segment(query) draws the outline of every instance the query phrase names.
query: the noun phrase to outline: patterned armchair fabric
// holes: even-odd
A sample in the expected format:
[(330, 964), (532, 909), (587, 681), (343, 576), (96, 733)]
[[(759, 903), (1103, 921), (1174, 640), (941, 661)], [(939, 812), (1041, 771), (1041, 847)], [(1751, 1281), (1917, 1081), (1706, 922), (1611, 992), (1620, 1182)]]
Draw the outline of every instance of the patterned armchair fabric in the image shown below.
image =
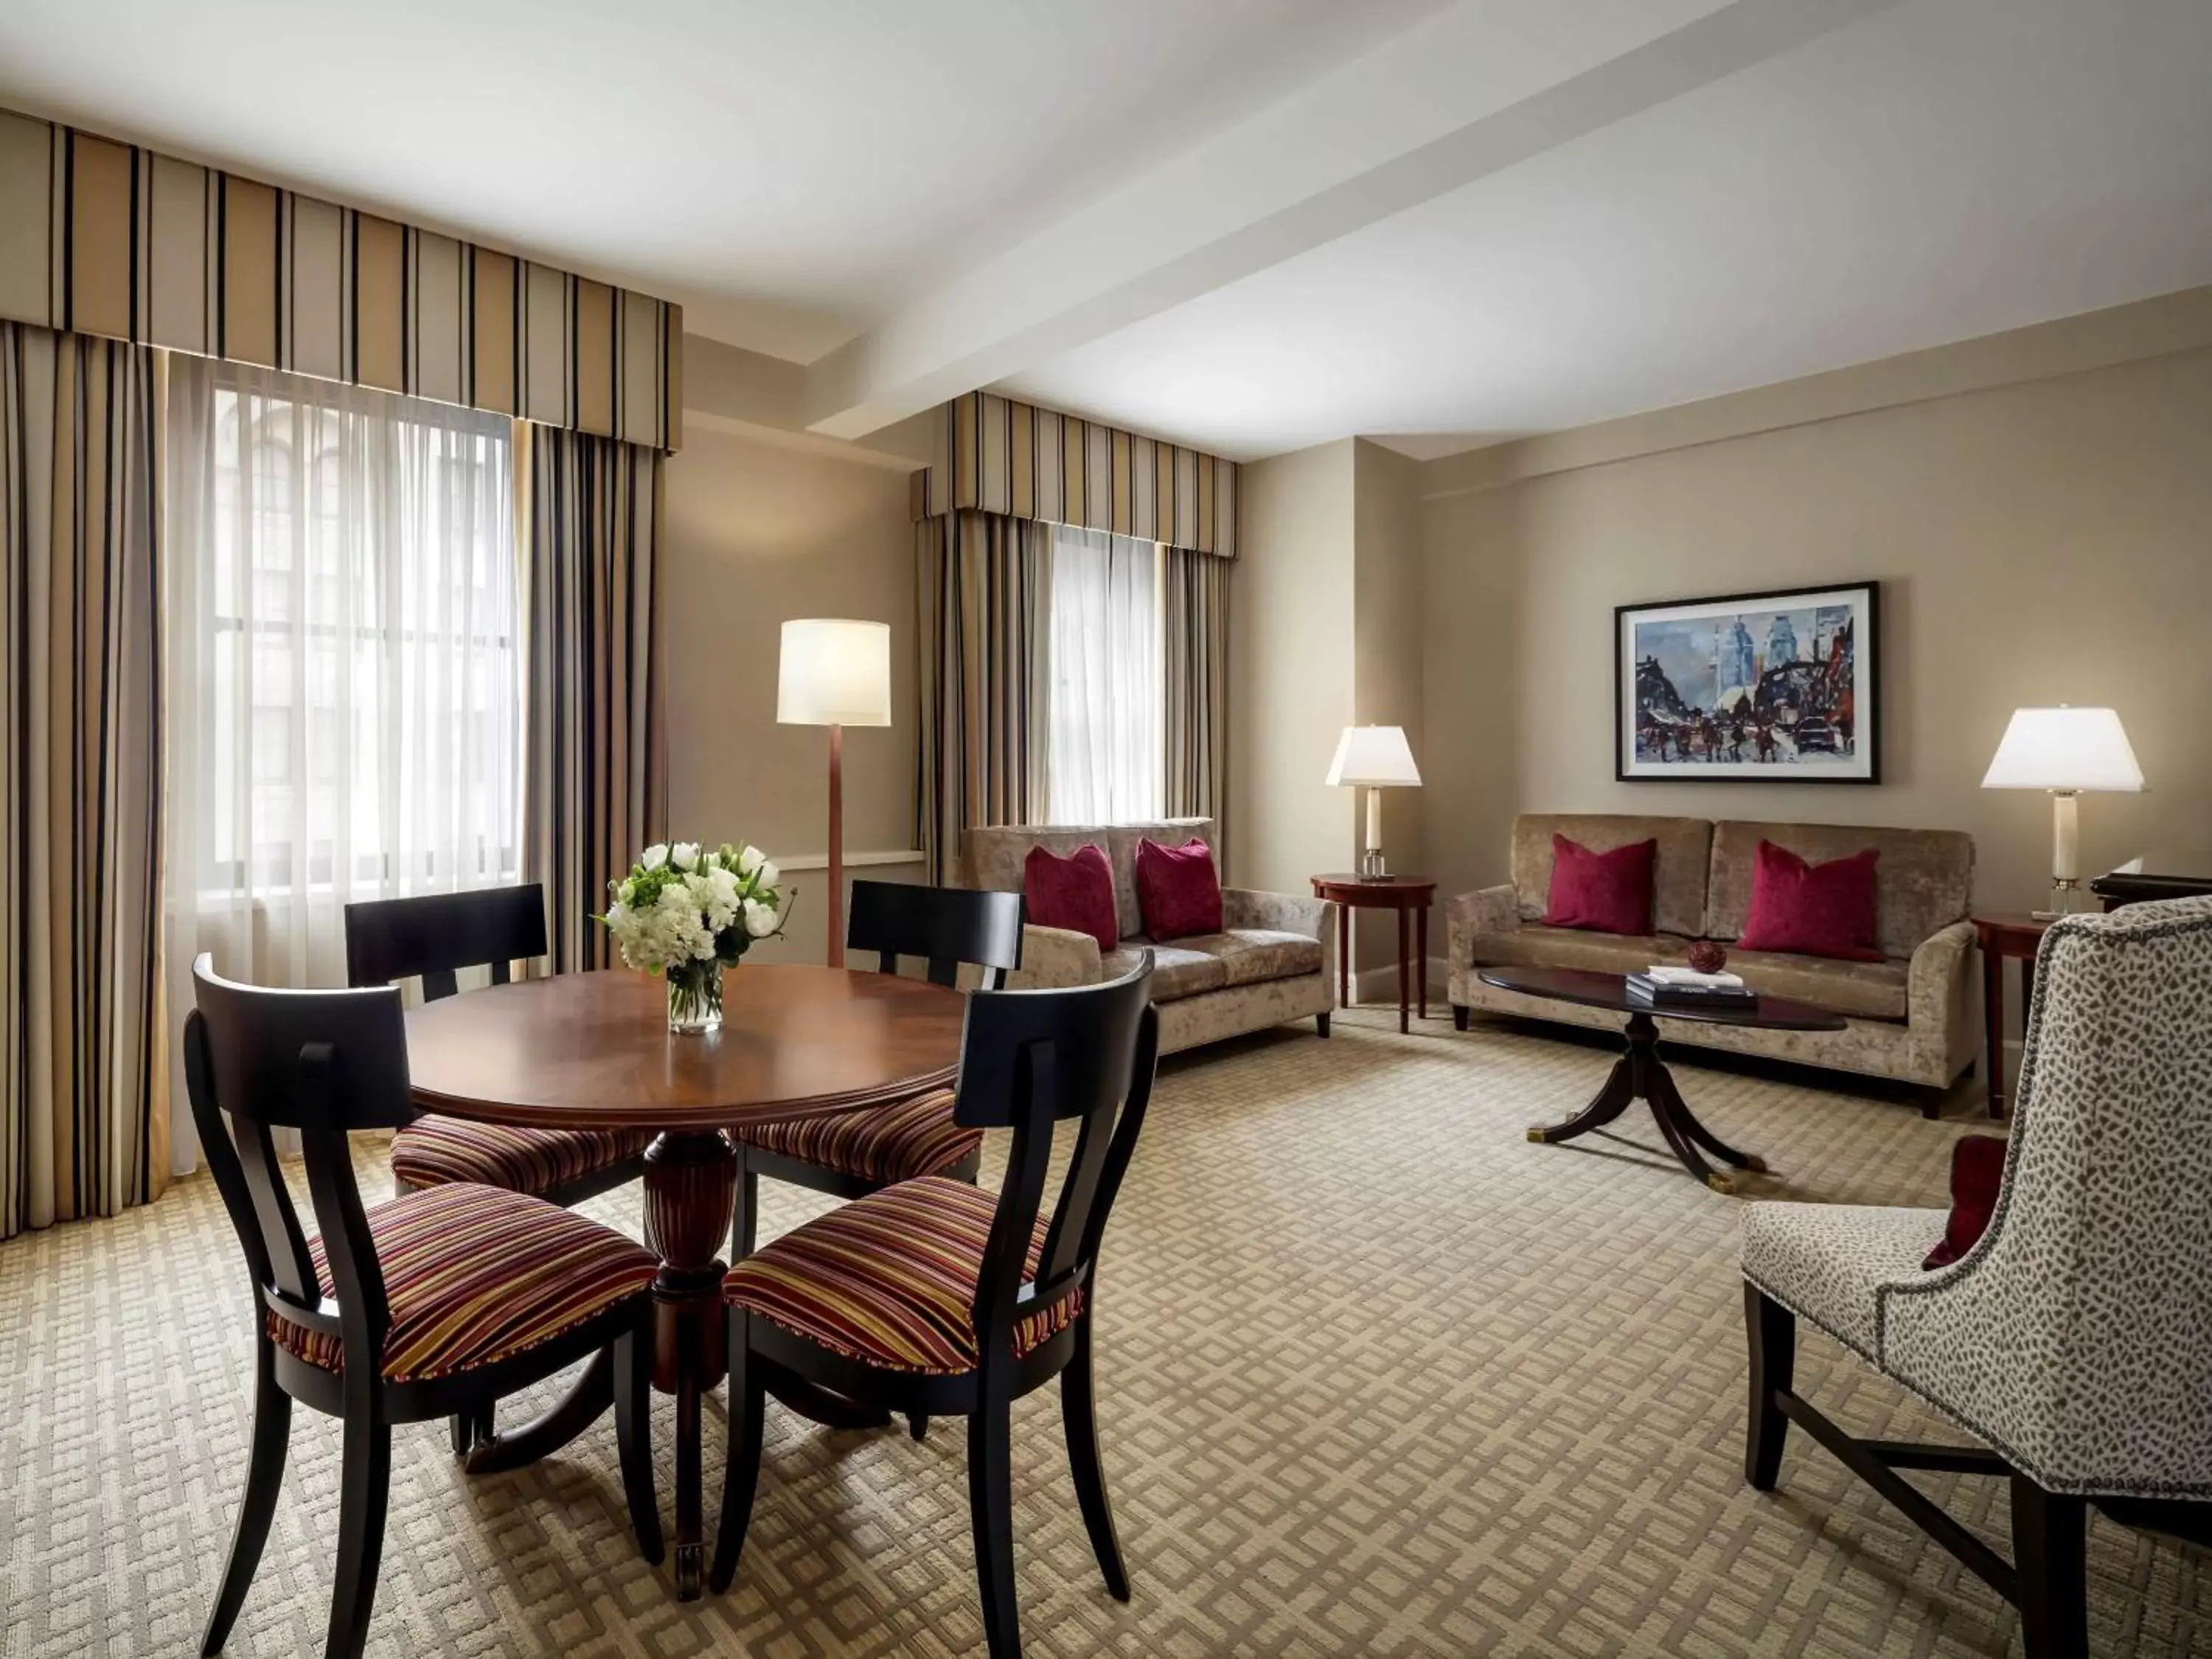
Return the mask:
[(1942, 1231), (1941, 1212), (1756, 1203), (1744, 1215), (1742, 1270), (1766, 1294), (1839, 1337), (1982, 1438), (2049, 1492), (2088, 1496), (2212, 1498), (2212, 897), (2145, 904), (2054, 924), (2042, 946), (2018, 1107), (1997, 1206), (1984, 1238), (1955, 1265), (1924, 1273), (1915, 1255)]

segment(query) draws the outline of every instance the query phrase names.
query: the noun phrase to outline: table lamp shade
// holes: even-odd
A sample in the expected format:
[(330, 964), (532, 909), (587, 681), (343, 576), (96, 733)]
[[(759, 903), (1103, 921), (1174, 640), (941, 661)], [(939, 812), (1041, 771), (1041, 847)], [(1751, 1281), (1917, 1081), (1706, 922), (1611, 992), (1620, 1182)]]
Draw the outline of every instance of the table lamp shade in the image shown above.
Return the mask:
[(782, 624), (779, 671), (778, 723), (799, 725), (886, 726), (891, 724), (889, 624), (865, 620), (810, 618), (787, 620)]
[(1420, 776), (1402, 728), (1392, 725), (1345, 727), (1325, 781), (1331, 786), (1410, 787), (1420, 785)]
[(2023, 708), (2014, 711), (1983, 781), (1984, 788), (2113, 792), (2138, 792), (2144, 787), (2144, 778), (2116, 711), (2109, 708)]

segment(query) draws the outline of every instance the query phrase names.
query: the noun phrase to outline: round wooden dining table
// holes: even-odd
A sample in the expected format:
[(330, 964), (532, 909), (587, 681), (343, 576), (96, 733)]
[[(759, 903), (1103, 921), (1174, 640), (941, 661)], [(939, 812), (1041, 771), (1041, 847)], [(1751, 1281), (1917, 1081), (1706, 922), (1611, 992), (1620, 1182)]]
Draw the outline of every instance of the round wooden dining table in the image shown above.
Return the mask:
[[(956, 990), (890, 975), (793, 964), (739, 967), (726, 975), (722, 1028), (703, 1035), (674, 1035), (666, 1029), (665, 984), (659, 978), (617, 969), (519, 981), (426, 1004), (406, 1013), (408, 1054), (415, 1101), (425, 1110), (487, 1122), (544, 1128), (653, 1131), (643, 1181), (644, 1243), (661, 1261), (655, 1281), (654, 1387), (676, 1399), (676, 1569), (679, 1596), (698, 1595), (703, 1571), (701, 1398), (726, 1375), (722, 1247), (731, 1231), (739, 1164), (725, 1132), (858, 1110), (951, 1084), (957, 1066), (965, 1000)], [(476, 1447), (465, 1465), (474, 1474), (517, 1468), (559, 1449), (610, 1407), (614, 1397), (612, 1366), (603, 1355), (560, 1403), (538, 1420)], [(785, 1401), (829, 1423), (854, 1420), (834, 1397), (806, 1395), (793, 1386)]]

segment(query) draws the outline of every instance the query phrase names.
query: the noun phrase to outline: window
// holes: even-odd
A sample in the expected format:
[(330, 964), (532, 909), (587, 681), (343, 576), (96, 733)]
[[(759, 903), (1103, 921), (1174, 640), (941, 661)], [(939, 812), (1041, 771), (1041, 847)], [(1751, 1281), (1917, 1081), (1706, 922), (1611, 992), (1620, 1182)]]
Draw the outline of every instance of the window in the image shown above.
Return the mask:
[(191, 903), (204, 948), (217, 949), (226, 969), (270, 983), (342, 983), (343, 903), (516, 880), (520, 831), (521, 670), (510, 422), (501, 418), (229, 365), (179, 360), (173, 370), (171, 441), (170, 879), (176, 904)]
[(1163, 677), (1158, 545), (1154, 543), (1063, 526), (1054, 530), (1051, 585), (1051, 670), (1048, 732), (1048, 818), (1054, 823), (1110, 823), (1159, 817), (1164, 796)]

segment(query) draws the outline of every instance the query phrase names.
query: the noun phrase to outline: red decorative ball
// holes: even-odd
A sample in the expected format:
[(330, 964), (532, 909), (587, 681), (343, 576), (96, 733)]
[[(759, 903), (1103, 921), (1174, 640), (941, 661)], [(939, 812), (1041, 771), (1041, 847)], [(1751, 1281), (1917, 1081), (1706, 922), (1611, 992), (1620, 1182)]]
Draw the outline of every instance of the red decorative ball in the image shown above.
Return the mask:
[(1728, 959), (1727, 951), (1719, 943), (1710, 940), (1699, 940), (1692, 944), (1687, 951), (1687, 962), (1691, 968), (1702, 974), (1716, 974), (1722, 971)]

